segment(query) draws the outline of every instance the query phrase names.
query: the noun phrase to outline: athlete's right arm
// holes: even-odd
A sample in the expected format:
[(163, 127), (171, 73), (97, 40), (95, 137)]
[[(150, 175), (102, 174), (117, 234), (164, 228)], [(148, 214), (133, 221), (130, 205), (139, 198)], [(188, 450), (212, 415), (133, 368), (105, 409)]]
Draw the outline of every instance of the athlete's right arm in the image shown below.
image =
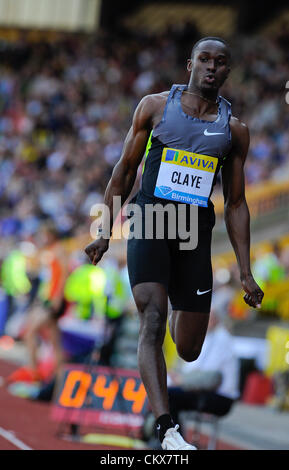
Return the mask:
[(113, 217), (117, 215), (113, 213), (113, 196), (121, 196), (121, 206), (126, 201), (133, 187), (136, 178), (138, 167), (142, 160), (150, 133), (153, 126), (153, 118), (156, 107), (156, 100), (154, 96), (148, 95), (141, 100), (134, 113), (132, 125), (125, 140), (121, 156), (113, 171), (112, 175), (105, 192), (104, 199), (104, 204), (109, 208), (109, 220), (102, 220), (103, 227), (109, 227), (109, 233), (104, 233), (103, 238), (97, 239), (86, 247), (85, 251), (93, 264), (97, 264), (103, 254), (108, 248), (110, 235), (114, 221)]

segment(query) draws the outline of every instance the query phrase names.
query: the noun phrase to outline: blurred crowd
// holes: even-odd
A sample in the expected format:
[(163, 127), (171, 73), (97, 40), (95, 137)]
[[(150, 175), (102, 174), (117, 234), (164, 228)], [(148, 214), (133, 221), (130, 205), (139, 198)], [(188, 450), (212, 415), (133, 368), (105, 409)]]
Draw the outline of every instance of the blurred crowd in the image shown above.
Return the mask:
[(289, 299), (288, 295), (289, 283), (289, 239), (286, 237), (282, 239), (268, 241), (264, 244), (260, 243), (251, 248), (251, 267), (254, 278), (265, 294), (262, 303), (261, 310), (253, 309), (249, 307), (243, 300), (244, 292), (241, 288), (239, 269), (234, 259), (224, 264), (224, 259), (220, 257), (213, 260), (214, 272), (214, 284), (212, 306), (221, 312), (227, 312), (228, 320), (232, 327), (238, 326), (239, 322), (246, 323), (244, 320), (254, 320), (258, 318), (277, 319), (277, 318), (288, 322), (289, 318)]
[[(27, 239), (37, 233), (43, 222), (52, 219), (61, 236), (70, 236), (88, 230), (90, 207), (101, 200), (113, 168), (120, 156), (124, 139), (129, 128), (135, 106), (144, 95), (169, 89), (173, 83), (186, 83), (188, 79), (186, 64), (192, 45), (199, 37), (195, 28), (182, 31), (170, 28), (167, 33), (157, 37), (133, 36), (127, 32), (120, 35), (102, 31), (93, 36), (67, 35), (55, 42), (28, 43), (24, 34), (15, 43), (0, 41), (0, 192), (1, 208), (0, 231), (2, 240), (11, 241)], [(233, 113), (249, 125), (251, 136), (251, 144), (246, 169), (247, 185), (289, 177), (289, 141), (287, 104), (285, 98), (289, 69), (287, 42), (284, 36), (269, 38), (260, 37), (243, 38), (239, 36), (230, 40), (233, 52), (232, 74), (220, 93), (232, 102)], [(8, 252), (5, 242), (0, 250)]]

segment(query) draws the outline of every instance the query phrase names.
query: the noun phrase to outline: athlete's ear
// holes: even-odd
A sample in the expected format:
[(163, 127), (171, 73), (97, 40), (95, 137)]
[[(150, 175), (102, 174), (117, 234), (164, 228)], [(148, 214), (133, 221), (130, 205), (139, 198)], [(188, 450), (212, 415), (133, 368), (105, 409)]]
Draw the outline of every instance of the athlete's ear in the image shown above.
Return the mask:
[(187, 69), (190, 73), (192, 70), (192, 59), (190, 58), (191, 59), (187, 59)]
[(227, 70), (225, 74), (224, 75), (224, 83), (226, 81), (229, 75), (231, 70), (230, 67), (227, 67)]

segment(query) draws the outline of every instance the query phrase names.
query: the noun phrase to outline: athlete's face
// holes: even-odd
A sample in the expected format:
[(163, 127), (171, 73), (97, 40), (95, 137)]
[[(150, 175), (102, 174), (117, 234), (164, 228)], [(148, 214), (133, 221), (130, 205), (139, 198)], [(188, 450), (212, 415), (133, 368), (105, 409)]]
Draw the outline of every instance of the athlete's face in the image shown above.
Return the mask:
[(208, 40), (200, 43), (196, 48), (191, 59), (189, 59), (187, 67), (191, 74), (191, 81), (199, 90), (218, 90), (224, 82), (229, 74), (230, 70), (229, 64), (230, 60), (229, 54), (226, 45), (218, 41)]

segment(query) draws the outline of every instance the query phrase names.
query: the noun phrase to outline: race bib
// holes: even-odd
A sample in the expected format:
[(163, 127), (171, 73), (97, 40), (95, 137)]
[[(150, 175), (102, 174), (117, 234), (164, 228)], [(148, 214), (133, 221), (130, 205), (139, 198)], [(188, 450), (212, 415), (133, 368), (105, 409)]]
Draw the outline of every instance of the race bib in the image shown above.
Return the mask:
[(211, 193), (212, 185), (218, 162), (218, 158), (199, 154), (182, 150), (169, 148), (164, 148), (155, 189), (154, 195), (159, 198), (206, 207), (208, 206), (208, 199)]

